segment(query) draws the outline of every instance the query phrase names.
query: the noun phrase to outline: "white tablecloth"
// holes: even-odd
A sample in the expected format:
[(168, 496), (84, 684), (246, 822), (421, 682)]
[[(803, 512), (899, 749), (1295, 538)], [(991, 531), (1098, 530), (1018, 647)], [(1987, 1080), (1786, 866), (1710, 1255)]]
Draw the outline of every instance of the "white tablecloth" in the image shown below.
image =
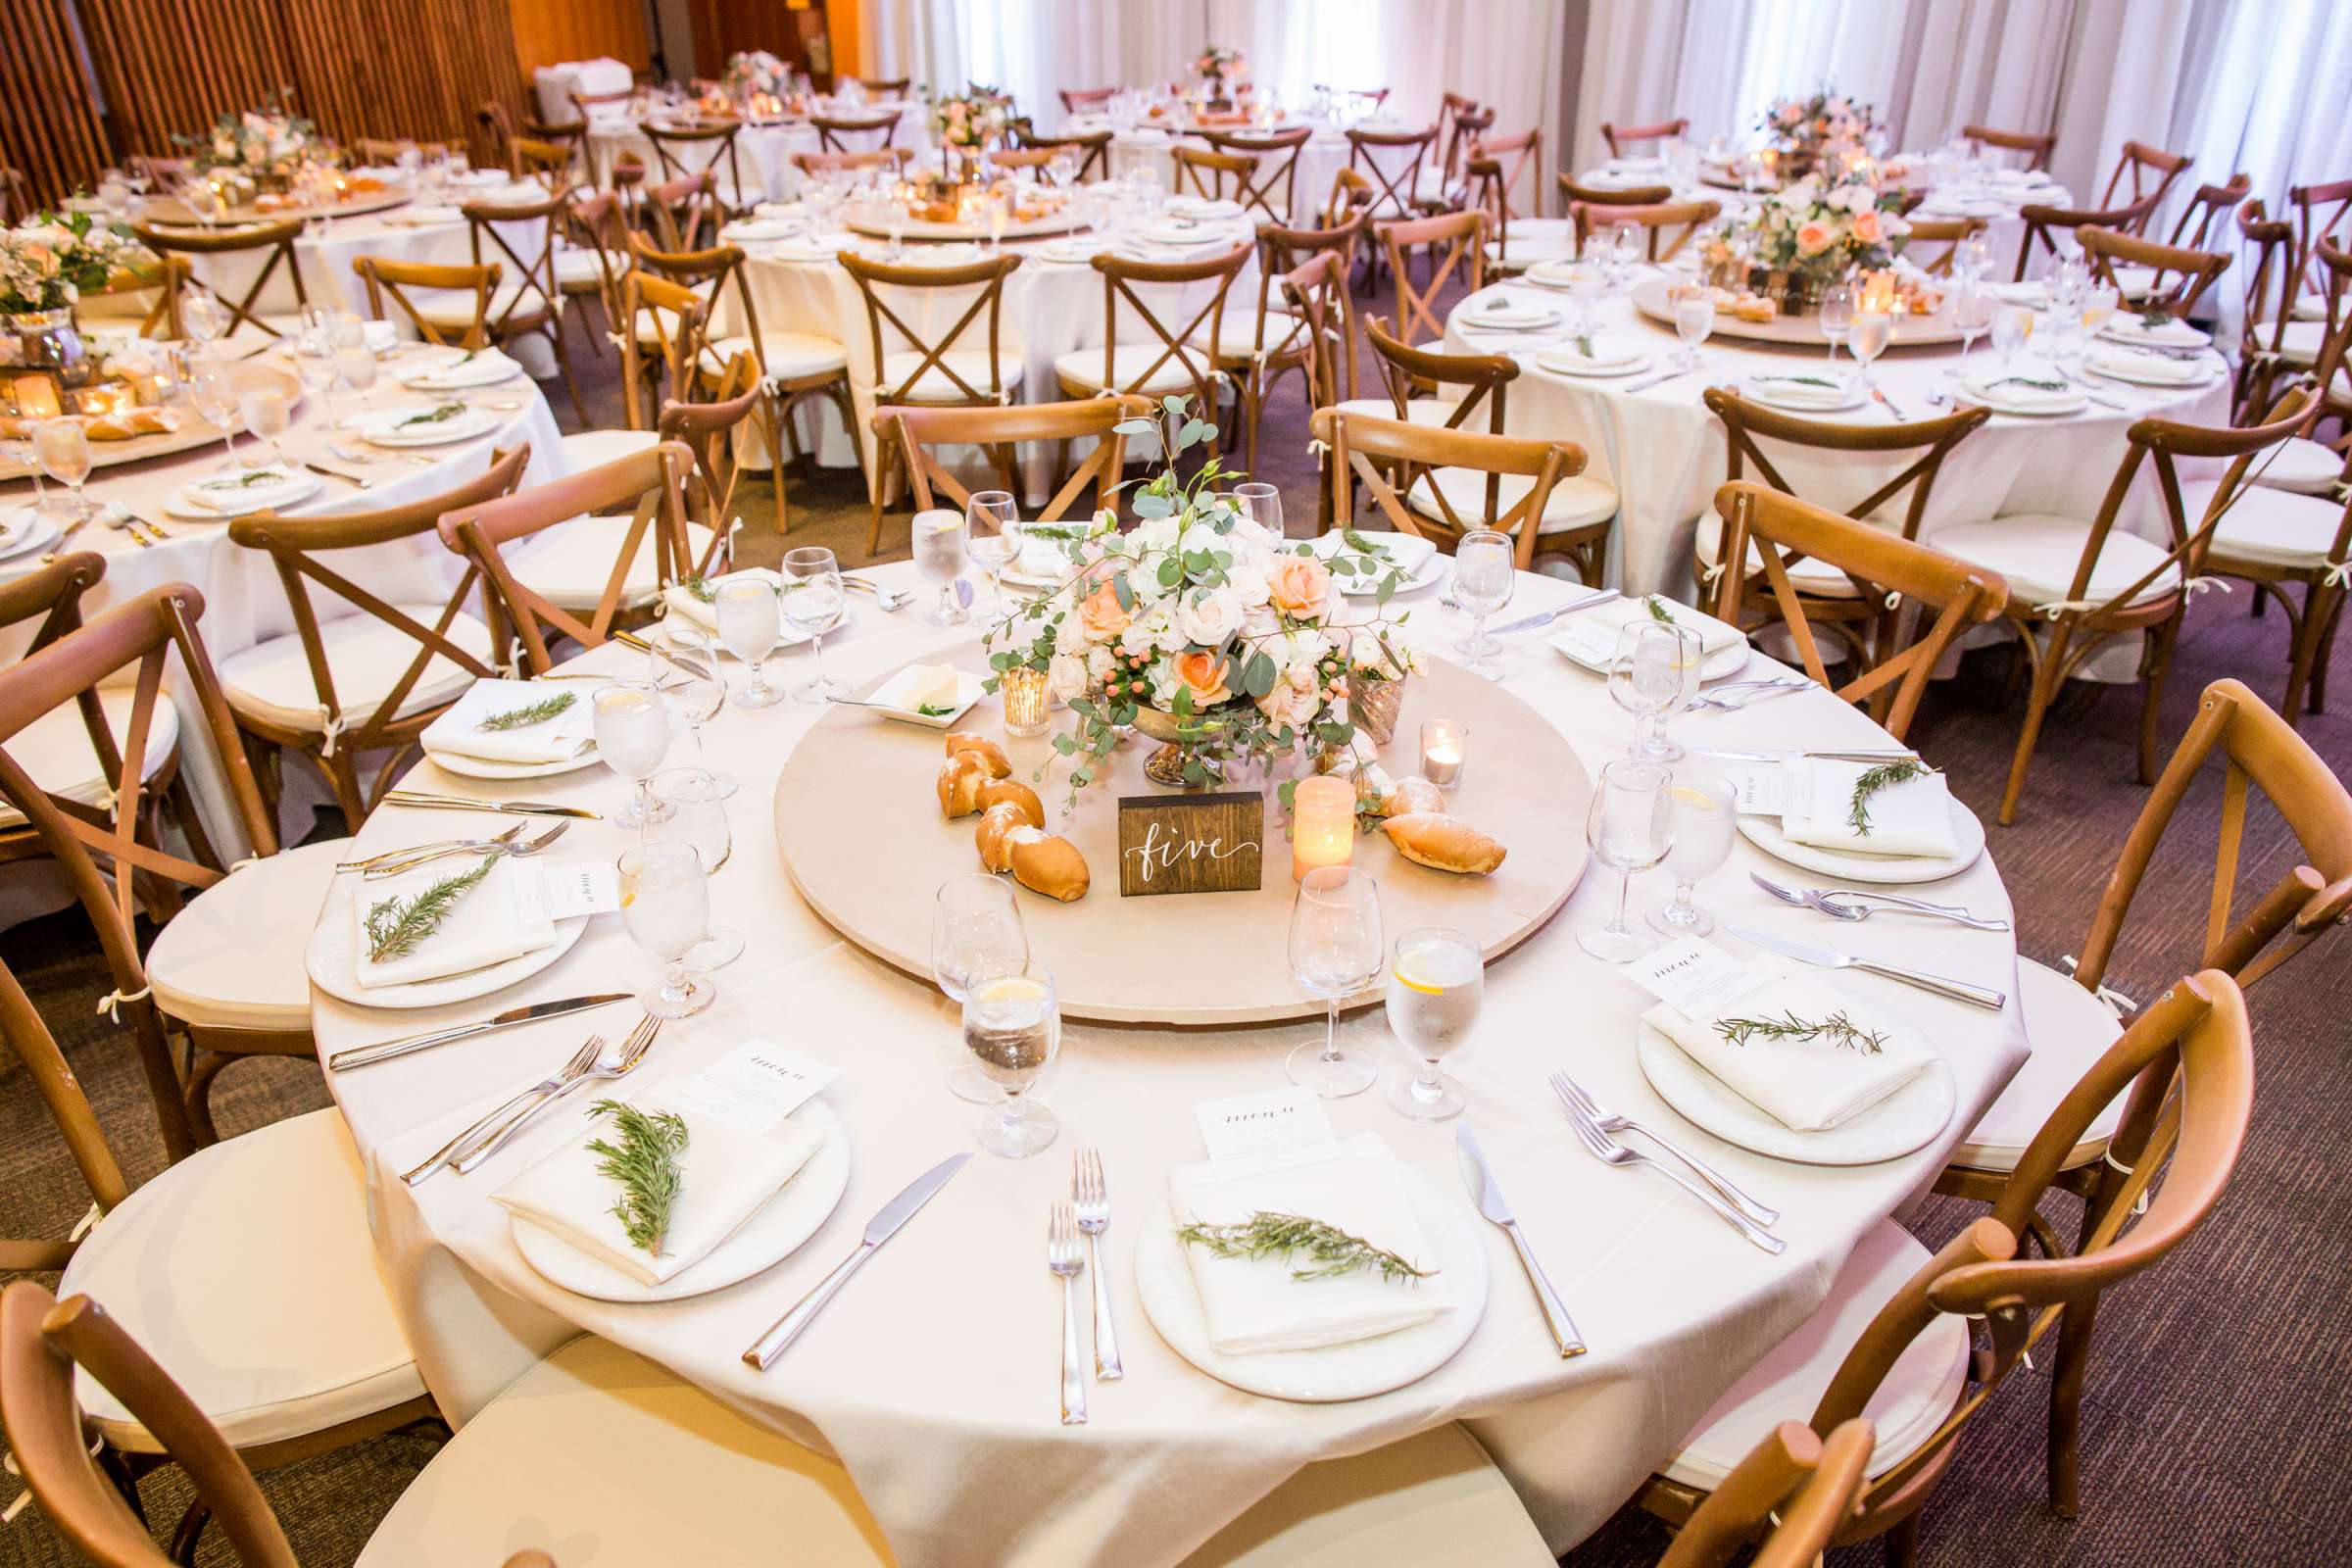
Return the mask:
[[(491, 1193), (580, 1126), (570, 1115), (518, 1140), (473, 1174), (406, 1187), (397, 1177), (491, 1097), (567, 1055), (582, 1029), (560, 1020), (345, 1073), (330, 1082), (371, 1171), (371, 1213), (387, 1277), (429, 1386), (462, 1423), (533, 1358), (584, 1328), (651, 1356), (756, 1417), (842, 1457), (903, 1564), (1169, 1566), (1308, 1460), (1362, 1451), (1447, 1420), (1468, 1419), (1561, 1549), (1604, 1520), (1737, 1377), (1814, 1309), (1857, 1237), (1923, 1187), (2025, 1056), (2015, 1006), (1997, 1016), (1863, 976), (1850, 984), (1917, 1024), (1947, 1056), (1958, 1086), (1958, 1112), (1930, 1148), (1864, 1168), (1800, 1167), (1750, 1155), (1695, 1132), (1656, 1101), (1634, 1060), (1634, 1017), (1646, 1001), (1623, 975), (1584, 956), (1573, 931), (1615, 899), (1614, 879), (1596, 871), (1548, 927), (1492, 969), (1476, 1042), (1450, 1064), (1469, 1088), (1469, 1119), (1592, 1351), (1562, 1362), (1501, 1233), (1481, 1229), (1494, 1283), (1483, 1319), (1464, 1349), (1425, 1380), (1382, 1396), (1326, 1406), (1276, 1402), (1232, 1390), (1183, 1363), (1152, 1331), (1133, 1285), (1137, 1239), (1172, 1165), (1200, 1157), (1195, 1102), (1284, 1085), (1282, 1058), (1320, 1023), (1206, 1033), (1069, 1025), (1051, 1101), (1063, 1128), (1055, 1148), (1023, 1162), (981, 1154), (872, 1261), (769, 1372), (753, 1372), (739, 1353), (853, 1247), (869, 1214), (917, 1173), (971, 1143), (976, 1112), (940, 1082), (956, 1015), (931, 989), (846, 947), (804, 906), (774, 858), (767, 813), (780, 768), (814, 715), (790, 705), (722, 710), (704, 735), (709, 760), (737, 774), (734, 855), (712, 882), (714, 916), (747, 932), (753, 956), (719, 972), (714, 1008), (663, 1032), (654, 1058), (663, 1072), (696, 1067), (757, 1035), (843, 1068), (826, 1100), (848, 1122), (855, 1155), (848, 1193), (824, 1228), (793, 1256), (740, 1287), (661, 1306), (609, 1305), (559, 1291), (523, 1263)], [(1091, 1425), (1061, 1427), (1055, 1405), (1058, 1294), (1039, 1246), (1048, 1201), (1068, 1194), (1070, 1149), (1100, 1146), (1115, 1209), (1106, 1244), (1127, 1377), (1093, 1390)], [(1671, 1131), (1786, 1215), (1787, 1253), (1767, 1257), (1665, 1182), (1597, 1165), (1573, 1143), (1543, 1082), (1556, 1063), (1611, 1104)], [(651, 976), (649, 964), (608, 915), (564, 959), (497, 1000), (438, 1012), (370, 1012), (315, 995), (313, 1021), (321, 1053)], [(1589, 768), (1623, 751), (1631, 727), (1598, 681), (1538, 646), (1517, 655), (1507, 682), (1568, 735)], [(1703, 744), (1868, 743), (1883, 737), (1866, 719), (1817, 691), (1738, 712), (1679, 717), (1680, 738)], [(1838, 939), (1871, 955), (2016, 990), (2009, 936), (1880, 922)], [(856, 620), (826, 654), (836, 673), (868, 678), (967, 638), (854, 599)], [(1376, 1091), (1327, 1105), (1342, 1137), (1371, 1130), (1463, 1207), (1450, 1126), (1404, 1123)], [(1773, 864), (1742, 842), (1699, 897), (1731, 918), (1796, 924), (1746, 881)], [(513, 787), (512, 794), (613, 809), (626, 787), (601, 768)], [(1988, 858), (1942, 885), (1937, 896), (2005, 914), (2002, 882)], [(368, 851), (439, 835), (452, 819), (387, 810), (362, 834)], [(581, 858), (616, 855), (633, 837), (605, 821), (581, 821), (569, 841)], [(1460, 633), (1432, 587), (1417, 594), (1413, 625), (1435, 647)], [(1397, 1072), (1377, 1009), (1345, 1026)], [(1514, 611), (1558, 601), (1570, 589), (1524, 575)], [(589, 666), (641, 671), (642, 658), (609, 646)], [(1654, 876), (1636, 890), (1637, 906), (1668, 893)], [(875, 874), (893, 874), (890, 844), (874, 843)], [(911, 588), (910, 566), (873, 575)], [(1093, 899), (1117, 896), (1101, 866)], [(925, 777), (907, 808), (930, 810)]]
[[(1350, 144), (1341, 131), (1320, 128), (1298, 151), (1291, 191), (1293, 206), (1292, 226), (1311, 227), (1329, 200), (1337, 173), (1349, 164)], [(1210, 145), (1197, 135), (1175, 135), (1160, 129), (1139, 129), (1116, 132), (1109, 148), (1109, 174), (1127, 180), (1148, 170), (1162, 189), (1174, 193), (1178, 188), (1172, 148), (1180, 141), (1205, 150)], [(1106, 128), (1106, 122), (1083, 120), (1072, 122), (1067, 133)], [(1234, 134), (1261, 134), (1250, 127), (1231, 127)], [(1265, 154), (1260, 157), (1269, 162), (1281, 154)]]
[[(736, 136), (737, 166), (745, 187), (772, 201), (788, 200), (797, 194), (803, 180), (792, 157), (825, 151), (817, 127), (804, 119), (767, 123), (744, 123)], [(624, 153), (635, 155), (647, 169), (649, 180), (660, 181), (663, 169), (652, 142), (634, 118), (614, 116), (593, 122), (586, 138), (592, 177), (598, 186), (609, 189), (615, 161)], [(840, 118), (864, 118), (892, 106), (899, 110), (899, 120), (891, 144), (922, 154), (926, 145), (924, 112), (921, 103), (911, 100), (901, 103), (837, 109)], [(694, 144), (679, 144), (672, 151), (689, 170), (699, 170), (717, 160), (716, 151), (706, 151)], [(847, 138), (854, 151), (876, 145), (875, 133), (858, 133)]]
[[(353, 270), (353, 263), (363, 255), (421, 265), (470, 265), (473, 261), (469, 223), (462, 218), (421, 224), (399, 221), (403, 208), (310, 223), (294, 245), (301, 275), (301, 299), (281, 261), (253, 309), (261, 315), (293, 314), (306, 302), (313, 306), (335, 306), (369, 317), (367, 286)], [(189, 257), (197, 278), (231, 302), (241, 302), (273, 252), (251, 252)], [(544, 241), (545, 225), (535, 220), (494, 225), (519, 257), (534, 264)], [(515, 282), (516, 265), (504, 254), (485, 242), (483, 261), (502, 265), (506, 282)], [(406, 337), (416, 335), (407, 319), (388, 299), (383, 314), (401, 324)], [(454, 208), (466, 198), (466, 192), (451, 191), (445, 196), (420, 199)]]

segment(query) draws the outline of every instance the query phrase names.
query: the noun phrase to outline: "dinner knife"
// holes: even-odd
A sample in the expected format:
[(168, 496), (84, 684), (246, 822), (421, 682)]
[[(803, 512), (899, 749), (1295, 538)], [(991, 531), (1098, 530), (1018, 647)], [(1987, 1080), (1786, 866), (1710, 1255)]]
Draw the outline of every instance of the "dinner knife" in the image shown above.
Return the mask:
[(1693, 754), (1723, 760), (1761, 762), (1785, 762), (1799, 759), (1812, 759), (1877, 762), (1881, 761), (1921, 760), (1916, 752), (1899, 748), (1845, 750), (1747, 750), (1714, 747), (1692, 747)]
[(491, 801), (442, 796), (404, 790), (393, 790), (383, 797), (384, 804), (422, 808), (464, 809), (509, 814), (545, 815), (596, 820), (601, 819), (601, 813), (589, 809), (547, 803)]
[(1488, 629), (1489, 635), (1501, 635), (1538, 627), (1562, 617), (1580, 612), (1620, 598), (1621, 590), (1605, 589), (1586, 596), (1566, 605), (1519, 618)]
[(369, 1064), (461, 1039), (533, 1021), (562, 1016), (633, 999), (630, 993), (612, 993), (559, 1000), (511, 1008), (483, 1021), (419, 1034), (332, 1054), (325, 1064), (330, 1072)]
[(971, 1157), (969, 1151), (949, 1157), (922, 1174), (888, 1202), (868, 1221), (859, 1246), (742, 1354), (745, 1362), (762, 1371), (772, 1364), (863, 1262), (924, 1205)]
[(1828, 950), (1753, 928), (1726, 922), (1723, 929), (1746, 941), (1807, 963), (1838, 969), (1853, 968), (1907, 984), (1990, 1010), (1999, 1010), (2006, 1003), (2005, 993), (1965, 981), (1954, 980)]
[(1482, 1215), (1502, 1229), (1510, 1240), (1538, 1298), (1548, 1329), (1563, 1360), (1586, 1352), (1587, 1348), (1568, 1313), (1518, 1228), (1508, 1204), (1495, 1184), (1468, 1122), (1457, 1123), (1456, 1136), (1457, 1161), (1466, 1186)]

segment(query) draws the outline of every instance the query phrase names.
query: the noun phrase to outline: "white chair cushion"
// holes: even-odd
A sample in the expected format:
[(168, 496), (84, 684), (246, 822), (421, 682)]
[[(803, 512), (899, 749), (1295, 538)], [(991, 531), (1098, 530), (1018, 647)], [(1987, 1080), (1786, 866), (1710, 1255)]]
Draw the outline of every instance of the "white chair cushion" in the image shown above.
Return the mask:
[[(2223, 569), (2232, 560), (2290, 569), (2313, 569), (2328, 565), (2346, 513), (2343, 502), (2263, 486), (2247, 486), (2239, 491), (2218, 522), (2208, 559)], [(2218, 488), (2218, 480), (2183, 481), (2181, 488), (2184, 511), (2192, 522), (2201, 515)]]
[(347, 854), (352, 840), (340, 838), (295, 848), (243, 865), (221, 881), (196, 895), (158, 934), (146, 956), (145, 967), (158, 1006), (171, 1016), (199, 1026), (306, 1033), (310, 1027), (310, 993), (303, 953), (335, 875), (334, 864)]
[(662, 440), (658, 432), (648, 430), (605, 429), (578, 432), (561, 437), (561, 447), (567, 474), (573, 474), (652, 449)]
[[(633, 517), (625, 515), (575, 518), (547, 530), (530, 547), (514, 556), (512, 567), (516, 580), (560, 608), (584, 613), (597, 609)], [(632, 610), (653, 603), (661, 593), (653, 528), (650, 523), (629, 565), (618, 607)], [(687, 527), (689, 563), (702, 561), (715, 540), (710, 530), (691, 522)]]
[[(710, 1568), (766, 1568), (783, 1560), (834, 1568), (881, 1568), (894, 1558), (842, 1466), (750, 1421), (655, 1364), (599, 1339), (576, 1339), (518, 1379), (464, 1427), (401, 1495), (358, 1559), (358, 1568), (429, 1568), (500, 1561), (519, 1549), (558, 1551), (564, 1568), (629, 1568), (660, 1563)], [(1484, 1568), (1538, 1568), (1553, 1561), (1506, 1481), (1462, 1428), (1449, 1424), (1365, 1455), (1309, 1465), (1186, 1560), (1182, 1568), (1389, 1568), (1472, 1561)], [(628, 1455), (628, 1486), (612, 1485), (612, 1455)]]
[[(1948, 554), (1997, 571), (2008, 581), (2011, 606), (2036, 606), (2066, 599), (2090, 533), (2087, 521), (2044, 514), (2018, 514), (1938, 530), (1927, 543)], [(2154, 543), (2116, 528), (2107, 535), (2083, 597), (2100, 605), (2112, 599), (2157, 565), (2167, 552)], [(2144, 603), (2180, 589), (2178, 564), (2168, 565), (2134, 597), (2132, 604)]]
[[(908, 348), (883, 357), (875, 394), (894, 393), (901, 402), (961, 404), (972, 398), (956, 380), (985, 396), (991, 389), (990, 359), (987, 349), (954, 349), (941, 354), (939, 363), (925, 366), (926, 353)], [(1008, 399), (1018, 399), (1025, 379), (1025, 360), (1018, 348), (1000, 345), (996, 356), (995, 386)], [(922, 374), (909, 387), (900, 390), (920, 367)]]
[[(1443, 427), (1458, 405), (1457, 401), (1433, 398), (1407, 399), (1405, 406), (1405, 419), (1409, 424)], [(1394, 420), (1396, 416), (1395, 403), (1387, 398), (1359, 398), (1342, 402), (1335, 407), (1342, 415), (1357, 415)]]
[[(1561, 479), (1547, 496), (1538, 533), (1559, 532), (1606, 520), (1615, 514), (1619, 502), (1615, 491), (1604, 483), (1582, 475)], [(1404, 499), (1411, 510), (1433, 517), (1444, 517), (1435, 498), (1442, 495), (1457, 515), (1469, 520), (1484, 515), (1488, 473), (1468, 467), (1446, 467), (1427, 472), (1415, 480)], [(1505, 473), (1499, 477), (1497, 511), (1506, 513), (1534, 488), (1533, 478)]]
[[(2327, 325), (2324, 319), (2303, 319), (2290, 318), (2278, 350), (2280, 357), (2292, 365), (2314, 365), (2326, 341)], [(2259, 327), (2259, 343), (2265, 347), (2271, 342), (2273, 327), (2265, 323)]]
[[(1788, 568), (1791, 584), (1802, 594), (1825, 598), (1850, 598), (1859, 597), (1850, 577), (1809, 556)], [(1699, 516), (1694, 536), (1694, 552), (1705, 569), (1712, 573), (1721, 556), (1723, 524), (1719, 517), (1709, 514)], [(1761, 573), (1765, 568), (1762, 551), (1752, 538), (1748, 544), (1745, 568), (1747, 574)]]
[[(2123, 1033), (2123, 1023), (2097, 996), (2062, 972), (2022, 957), (2018, 961), (2020, 1005), (2031, 1056), (1950, 1157), (1952, 1165), (1994, 1171), (2011, 1171), (2060, 1101)], [(2087, 1163), (2102, 1154), (2120, 1119), (2123, 1101), (2119, 1098), (2096, 1116), (2064, 1162), (2067, 1169)]]
[[(1218, 359), (1248, 362), (1261, 340), (1254, 305), (1243, 302), (1237, 309), (1232, 303), (1218, 321), (1218, 332), (1212, 336), (1205, 322), (1187, 339), (1189, 346), (1206, 349)], [(1311, 334), (1299, 331), (1293, 314), (1271, 307), (1266, 311), (1262, 342), (1267, 351), (1298, 355), (1303, 353), (1311, 341)], [(1095, 357), (1099, 373), (1101, 359), (1099, 349)]]
[[(331, 1108), (280, 1121), (200, 1151), (154, 1177), (100, 1222), (65, 1268), (58, 1294), (88, 1293), (160, 1363), (233, 1446), (245, 1447), (299, 1437), (394, 1407), (426, 1392), (377, 1269), (367, 1216), (361, 1160), (338, 1112)], [(133, 1451), (160, 1452), (160, 1446), (110, 1394), (77, 1372), (77, 1397), (111, 1444)]]
[[(99, 806), (111, 799), (114, 780), (107, 776), (77, 704), (71, 701), (41, 715), (6, 742), (6, 752), (44, 793), (88, 806)], [(178, 714), (166, 692), (154, 703), (142, 766), (142, 779), (150, 782), (172, 757), (178, 735)], [(135, 693), (127, 688), (101, 688), (97, 695), (112, 738), (119, 749), (127, 732)], [(28, 819), (12, 805), (0, 799), (0, 829), (24, 827)]]
[[(1848, 1351), (1880, 1307), (1932, 1257), (1928, 1250), (1892, 1221), (1882, 1221), (1860, 1238), (1818, 1311), (1771, 1350), (1715, 1404), (1662, 1469), (1666, 1478), (1699, 1490), (1712, 1492), (1780, 1421), (1808, 1418)], [(1965, 1390), (1969, 1344), (1965, 1319), (1939, 1314), (1897, 1359), (1864, 1409), (1878, 1435), (1866, 1474), (1882, 1475), (1917, 1449), (1954, 1408)]]
[[(1119, 344), (1112, 365), (1114, 384), (1123, 391), (1156, 394), (1196, 392), (1194, 378), (1181, 358), (1156, 339), (1149, 343)], [(1054, 373), (1067, 385), (1092, 390), (1103, 387), (1104, 353), (1102, 346), (1067, 351), (1054, 359)], [(1140, 386), (1136, 380), (1165, 353), (1166, 357)]]
[[(782, 330), (766, 330), (760, 334), (760, 353), (767, 374), (780, 380), (846, 370), (847, 355), (841, 342), (813, 334)], [(740, 334), (715, 341), (705, 348), (701, 363), (708, 374), (723, 374), (727, 365), (739, 354), (751, 351), (752, 341), (748, 334)]]
[(2327, 302), (2324, 294), (2306, 292), (2296, 297), (2289, 311), (2289, 319), (2299, 321), (2325, 321), (2327, 318)]
[(2254, 483), (2265, 487), (2309, 495), (2329, 495), (2340, 480), (2346, 465), (2346, 454), (2324, 443), (2303, 437), (2291, 437), (2273, 453), (2264, 454), (2247, 473)]
[(621, 253), (605, 251), (601, 265), (597, 249), (573, 247), (559, 251), (554, 262), (556, 278), (560, 285), (589, 285), (601, 287), (606, 280), (608, 268), (612, 279), (617, 280), (631, 270), (633, 259)]
[[(461, 330), (470, 325), (475, 318), (476, 293), (469, 289), (407, 289), (402, 292), (419, 318), (436, 327)], [(494, 287), (484, 314), (485, 322), (493, 326), (511, 313), (519, 318), (546, 312), (547, 303), (534, 279), (507, 279)]]
[[(324, 712), (298, 634), (287, 633), (220, 659), (217, 669), (227, 702), (238, 713), (287, 729), (323, 732)], [(368, 613), (356, 613), (320, 623), (320, 641), (346, 726), (367, 722), (423, 647), (416, 638)], [(436, 652), (409, 692), (396, 717), (440, 706), (463, 692), (477, 677)], [(491, 643), (487, 627), (472, 613), (461, 611), (444, 634), (448, 641), (471, 656), (487, 662)], [(445, 605), (409, 603), (394, 607), (426, 628), (436, 624)]]

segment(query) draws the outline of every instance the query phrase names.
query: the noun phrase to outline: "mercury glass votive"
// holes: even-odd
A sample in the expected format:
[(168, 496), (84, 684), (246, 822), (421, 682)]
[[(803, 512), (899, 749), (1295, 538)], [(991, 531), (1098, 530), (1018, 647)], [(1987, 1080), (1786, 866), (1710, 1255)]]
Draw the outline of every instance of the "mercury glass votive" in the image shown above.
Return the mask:
[(1004, 732), (1008, 738), (1025, 740), (1043, 737), (1051, 726), (1051, 693), (1046, 672), (1024, 666), (1014, 666), (1002, 672), (1000, 683)]
[(1294, 790), (1292, 809), (1293, 875), (1296, 881), (1318, 867), (1348, 865), (1351, 860), (1356, 829), (1356, 792), (1352, 781), (1330, 775), (1319, 775), (1299, 780)]
[(1421, 725), (1421, 773), (1433, 784), (1442, 789), (1452, 789), (1458, 785), (1466, 760), (1468, 726), (1461, 721), (1449, 719), (1432, 719)]

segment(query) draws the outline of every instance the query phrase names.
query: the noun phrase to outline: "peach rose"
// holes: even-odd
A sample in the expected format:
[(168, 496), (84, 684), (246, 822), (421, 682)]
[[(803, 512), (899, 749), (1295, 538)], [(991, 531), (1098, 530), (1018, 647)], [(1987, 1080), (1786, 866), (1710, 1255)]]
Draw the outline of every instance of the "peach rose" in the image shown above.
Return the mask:
[(1309, 619), (1320, 613), (1330, 591), (1331, 579), (1329, 569), (1313, 557), (1291, 555), (1279, 559), (1269, 582), (1270, 598), (1275, 607), (1294, 619)]
[(1225, 679), (1224, 666), (1215, 653), (1196, 652), (1182, 655), (1176, 659), (1174, 667), (1177, 677), (1191, 694), (1194, 708), (1198, 711), (1226, 701), (1233, 695)]
[(1829, 225), (1819, 221), (1809, 221), (1799, 226), (1796, 235), (1796, 243), (1799, 254), (1808, 256), (1817, 255), (1829, 248), (1833, 237)]
[(1873, 208), (1856, 213), (1851, 220), (1850, 228), (1855, 241), (1865, 245), (1873, 245), (1879, 243), (1884, 234), (1879, 211)]
[(1113, 584), (1106, 580), (1077, 606), (1077, 616), (1081, 627), (1091, 642), (1104, 643), (1117, 638), (1130, 624), (1133, 616), (1120, 603)]

